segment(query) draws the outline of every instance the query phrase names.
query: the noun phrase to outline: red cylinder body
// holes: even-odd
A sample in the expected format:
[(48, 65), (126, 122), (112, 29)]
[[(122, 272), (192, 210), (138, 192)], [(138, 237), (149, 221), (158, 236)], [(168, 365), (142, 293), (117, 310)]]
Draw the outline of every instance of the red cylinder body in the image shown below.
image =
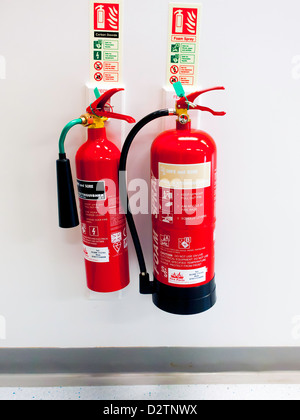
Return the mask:
[(76, 164), (77, 180), (80, 208), (80, 214), (86, 273), (88, 289), (98, 292), (114, 292), (122, 289), (129, 284), (129, 271), (126, 224), (125, 215), (120, 211), (119, 200), (118, 171), (120, 156), (120, 151), (114, 144), (107, 139), (105, 128), (88, 129), (88, 139), (78, 150), (76, 156)]
[(201, 312), (208, 309), (215, 303), (214, 262), (214, 235), (216, 218), (215, 209), (216, 192), (217, 156), (216, 146), (213, 138), (203, 131), (191, 129), (191, 122), (184, 125), (177, 121), (177, 128), (160, 134), (153, 142), (151, 150), (151, 186), (152, 214), (154, 279), (156, 292), (153, 296), (154, 303), (165, 311), (181, 314), (191, 314)]

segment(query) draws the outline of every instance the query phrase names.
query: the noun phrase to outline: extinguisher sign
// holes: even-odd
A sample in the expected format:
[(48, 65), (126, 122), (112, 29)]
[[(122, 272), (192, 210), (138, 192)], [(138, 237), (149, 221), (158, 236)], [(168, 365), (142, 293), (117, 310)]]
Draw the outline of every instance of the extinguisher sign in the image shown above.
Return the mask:
[(200, 28), (201, 16), (201, 4), (170, 3), (169, 8), (169, 25), (168, 48), (167, 73), (167, 85), (180, 81), (183, 85), (192, 86), (197, 85), (199, 54)]
[(92, 84), (96, 83), (100, 85), (121, 83), (122, 79), (121, 75), (122, 31), (122, 0), (99, 0), (97, 1), (91, 0), (90, 22), (91, 33), (90, 40), (90, 59), (91, 63), (90, 67), (91, 79)]

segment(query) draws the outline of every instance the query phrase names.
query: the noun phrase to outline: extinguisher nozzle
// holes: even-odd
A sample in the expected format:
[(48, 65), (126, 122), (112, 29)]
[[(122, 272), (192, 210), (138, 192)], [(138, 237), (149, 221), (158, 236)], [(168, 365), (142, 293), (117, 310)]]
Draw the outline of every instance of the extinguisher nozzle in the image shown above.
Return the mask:
[(58, 205), (59, 227), (64, 228), (70, 228), (78, 226), (79, 222), (72, 177), (70, 162), (66, 157), (65, 153), (60, 153), (59, 158), (56, 162), (57, 182)]
[(148, 273), (140, 273), (139, 279), (140, 289), (140, 294), (153, 294), (154, 291), (153, 286), (153, 282), (151, 281)]

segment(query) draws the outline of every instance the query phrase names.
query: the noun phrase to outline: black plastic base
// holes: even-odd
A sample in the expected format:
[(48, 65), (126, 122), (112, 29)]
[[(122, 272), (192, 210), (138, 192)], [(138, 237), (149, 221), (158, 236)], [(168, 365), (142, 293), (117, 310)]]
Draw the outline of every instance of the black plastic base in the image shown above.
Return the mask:
[(152, 298), (155, 305), (162, 310), (173, 314), (184, 315), (191, 315), (200, 313), (208, 310), (213, 307), (216, 302), (216, 291), (215, 276), (208, 284), (190, 288), (184, 288), (174, 287), (161, 283), (154, 277), (153, 287), (154, 289)]

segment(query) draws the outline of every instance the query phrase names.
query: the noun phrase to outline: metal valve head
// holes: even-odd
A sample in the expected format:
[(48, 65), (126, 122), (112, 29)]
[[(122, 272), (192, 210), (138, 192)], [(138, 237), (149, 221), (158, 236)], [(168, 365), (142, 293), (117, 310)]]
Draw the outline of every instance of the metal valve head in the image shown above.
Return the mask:
[(194, 104), (194, 101), (201, 95), (208, 92), (218, 90), (225, 90), (225, 88), (220, 86), (221, 87), (215, 87), (200, 91), (199, 91), (186, 95), (185, 94), (182, 84), (179, 82), (173, 84), (173, 86), (177, 95), (180, 99), (176, 103), (176, 108), (179, 110), (187, 109), (188, 110), (196, 110), (205, 111), (209, 112), (215, 116), (224, 116), (226, 113), (222, 111), (221, 112), (212, 110), (210, 108)]

